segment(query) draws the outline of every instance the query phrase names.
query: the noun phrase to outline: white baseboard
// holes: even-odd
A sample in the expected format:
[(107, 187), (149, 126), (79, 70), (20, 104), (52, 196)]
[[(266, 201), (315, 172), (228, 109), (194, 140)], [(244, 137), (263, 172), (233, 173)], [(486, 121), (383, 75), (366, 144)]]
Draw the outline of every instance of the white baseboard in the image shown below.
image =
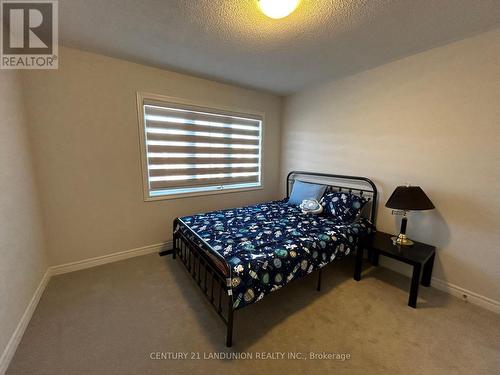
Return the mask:
[(12, 359), (26, 329), (41, 297), (51, 277), (55, 275), (76, 271), (139, 256), (157, 252), (163, 250), (172, 248), (172, 241), (168, 241), (163, 243), (151, 245), (101, 256), (60, 265), (48, 267), (32, 297), (16, 328), (2, 354), (0, 358), (0, 375), (5, 373)]
[(459, 298), (467, 302), (477, 305), (495, 313), (500, 314), (500, 302), (481, 295), (451, 283), (433, 277), (431, 280), (431, 286), (437, 289)]
[(9, 341), (8, 342), (0, 358), (0, 374), (4, 375), (12, 359), (19, 344), (28, 325), (40, 299), (51, 277), (50, 270), (47, 269), (33, 295)]
[(163, 243), (146, 246), (129, 250), (123, 251), (83, 260), (50, 267), (50, 274), (55, 275), (62, 274), (93, 267), (126, 259), (157, 252), (166, 249), (172, 249), (172, 241), (168, 241)]

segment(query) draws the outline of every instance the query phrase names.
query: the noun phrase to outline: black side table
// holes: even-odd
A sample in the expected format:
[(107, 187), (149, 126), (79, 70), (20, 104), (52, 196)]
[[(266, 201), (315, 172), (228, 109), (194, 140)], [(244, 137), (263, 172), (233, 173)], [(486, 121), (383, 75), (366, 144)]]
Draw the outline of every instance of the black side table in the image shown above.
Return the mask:
[(382, 232), (375, 232), (364, 239), (357, 250), (354, 277), (356, 281), (360, 281), (364, 249), (368, 249), (372, 264), (378, 267), (378, 259), (380, 254), (414, 266), (413, 271), (408, 304), (411, 307), (416, 308), (420, 277), (423, 269), (421, 284), (426, 287), (430, 286), (432, 272), (435, 256), (436, 247), (415, 241), (413, 246), (402, 246), (394, 245), (391, 239), (393, 235)]

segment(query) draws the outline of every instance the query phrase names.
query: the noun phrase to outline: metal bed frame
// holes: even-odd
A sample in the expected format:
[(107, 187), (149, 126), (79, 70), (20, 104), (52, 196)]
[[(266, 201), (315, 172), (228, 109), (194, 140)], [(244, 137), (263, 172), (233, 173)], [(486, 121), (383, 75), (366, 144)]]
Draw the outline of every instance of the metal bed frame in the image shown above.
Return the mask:
[[(234, 310), (231, 284), (231, 270), (224, 258), (218, 253), (214, 251), (209, 254), (192, 239), (183, 234), (179, 229), (180, 218), (176, 218), (173, 223), (173, 249), (160, 252), (159, 256), (172, 255), (174, 259), (179, 258), (204, 295), (227, 327), (226, 336), (226, 347), (232, 347), (233, 323)], [(298, 171), (292, 171), (286, 177), (286, 191), (288, 199), (291, 187), (296, 179), (304, 181), (321, 183), (328, 180), (339, 181), (338, 184), (324, 183), (330, 191), (343, 191), (363, 196), (368, 196), (371, 206), (369, 214), (364, 214), (374, 225), (376, 218), (377, 188), (371, 180), (365, 177)], [(192, 230), (186, 226), (193, 238), (211, 248), (208, 244)], [(321, 269), (318, 269), (317, 290), (321, 289)], [(215, 257), (224, 269), (223, 273), (210, 257)]]

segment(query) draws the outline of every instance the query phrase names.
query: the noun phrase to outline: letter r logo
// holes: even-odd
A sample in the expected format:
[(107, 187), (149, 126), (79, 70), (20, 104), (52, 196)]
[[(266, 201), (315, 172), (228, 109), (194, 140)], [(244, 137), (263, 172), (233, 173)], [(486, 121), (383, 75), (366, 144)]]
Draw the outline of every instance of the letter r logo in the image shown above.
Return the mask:
[(2, 25), (3, 29), (2, 46), (2, 50), (3, 54), (13, 54), (22, 55), (30, 54), (45, 55), (43, 54), (51, 55), (53, 51), (53, 3), (40, 1), (38, 2), (2, 1)]

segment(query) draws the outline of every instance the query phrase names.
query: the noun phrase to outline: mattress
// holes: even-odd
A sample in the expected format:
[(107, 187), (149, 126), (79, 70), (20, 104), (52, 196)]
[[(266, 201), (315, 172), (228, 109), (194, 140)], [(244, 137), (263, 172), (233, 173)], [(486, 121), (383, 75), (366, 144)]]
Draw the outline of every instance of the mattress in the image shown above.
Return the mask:
[(374, 228), (367, 220), (361, 219), (351, 223), (342, 223), (323, 215), (303, 214), (299, 208), (282, 201), (274, 201), (240, 208), (223, 210), (179, 218), (179, 230), (209, 254), (213, 254), (214, 264), (221, 266), (222, 258), (230, 269), (226, 277), (230, 279), (230, 290), (233, 296), (234, 308), (238, 309), (258, 301), (268, 294), (281, 288), (290, 282), (323, 267), (329, 263), (353, 252), (356, 248), (361, 238), (372, 232)]

